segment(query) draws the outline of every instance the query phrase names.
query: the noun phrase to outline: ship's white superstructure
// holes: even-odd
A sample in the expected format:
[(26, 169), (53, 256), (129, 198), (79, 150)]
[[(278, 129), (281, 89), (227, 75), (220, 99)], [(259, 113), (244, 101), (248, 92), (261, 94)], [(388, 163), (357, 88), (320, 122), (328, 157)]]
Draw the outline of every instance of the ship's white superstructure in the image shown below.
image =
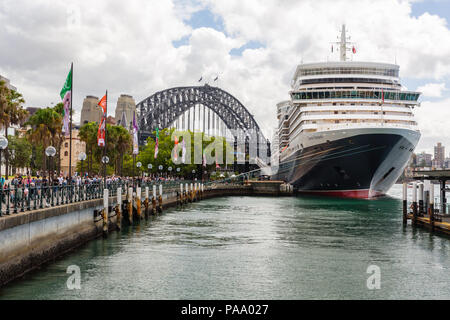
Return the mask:
[[(395, 182), (393, 178), (400, 175), (420, 137), (413, 111), (419, 104), (418, 100), (420, 93), (412, 91), (403, 90), (400, 82), (398, 65), (383, 63), (346, 61), (346, 54), (349, 49), (343, 26), (340, 43), (341, 61), (335, 62), (300, 64), (297, 68), (292, 81), (291, 100), (277, 104), (280, 157), (280, 163), (286, 162), (284, 168), (289, 168), (291, 162), (299, 165), (298, 157), (317, 145), (324, 151), (326, 146), (344, 149), (349, 148), (342, 143), (352, 143), (352, 137), (357, 136), (364, 143), (376, 145), (375, 137), (381, 137), (386, 148), (392, 148), (389, 141), (383, 141), (386, 136), (391, 134), (394, 140), (399, 136), (407, 139), (408, 143), (399, 142), (406, 152), (388, 154), (370, 178), (370, 184), (366, 189), (374, 188), (371, 194), (381, 194)], [(299, 181), (301, 176), (297, 171), (284, 174), (285, 179), (297, 184), (299, 189), (305, 188), (305, 181)], [(376, 180), (378, 171), (384, 175), (385, 166), (390, 173), (389, 182), (382, 186)], [(395, 154), (397, 158), (395, 166), (391, 166), (389, 158)], [(342, 190), (341, 186), (335, 180), (336, 190), (329, 186), (331, 191)], [(365, 180), (356, 176), (355, 190), (362, 184), (356, 180)], [(310, 185), (316, 185), (320, 190), (320, 185), (306, 183)], [(336, 167), (342, 168), (342, 164)], [(354, 47), (349, 50), (355, 51)]]

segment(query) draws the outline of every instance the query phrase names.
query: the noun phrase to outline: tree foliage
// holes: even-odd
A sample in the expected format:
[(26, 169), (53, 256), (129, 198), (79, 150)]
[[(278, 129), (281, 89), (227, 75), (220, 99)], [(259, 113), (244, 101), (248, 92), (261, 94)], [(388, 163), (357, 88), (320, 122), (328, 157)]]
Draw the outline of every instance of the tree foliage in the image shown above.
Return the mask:
[(9, 137), (8, 154), (9, 152), (10, 165), (14, 168), (25, 168), (30, 167), (30, 163), (32, 152), (32, 146), (25, 137), (20, 137), (17, 135)]
[[(127, 152), (129, 153), (132, 144), (131, 135), (126, 129), (121, 126), (107, 124), (106, 129), (106, 138), (107, 142), (106, 147), (106, 154), (110, 160), (107, 167), (107, 173), (110, 174), (114, 173), (118, 175), (122, 175), (122, 161)], [(103, 147), (99, 147), (97, 143), (98, 124), (95, 122), (84, 124), (80, 129), (80, 140), (85, 142), (87, 158), (88, 163), (84, 166), (84, 171), (93, 174), (101, 174), (102, 167), (101, 160), (104, 151)], [(80, 161), (77, 165), (77, 170), (81, 172), (81, 164)]]
[[(216, 142), (216, 138), (207, 136), (204, 133), (196, 132), (197, 140), (202, 142), (198, 145), (199, 149), (195, 151), (195, 139), (193, 132), (184, 131), (180, 132), (178, 131), (174, 133), (174, 129), (163, 129), (159, 134), (159, 151), (156, 159), (154, 158), (156, 139), (149, 137), (147, 143), (140, 151), (135, 162), (141, 162), (142, 166), (138, 171), (137, 167), (135, 171), (138, 175), (142, 172), (157, 174), (161, 172), (158, 166), (163, 165), (163, 172), (167, 173), (169, 167), (172, 167), (171, 175), (178, 175), (186, 177), (193, 177), (192, 170), (196, 171), (195, 176), (200, 177), (202, 171), (206, 171), (210, 173), (216, 170), (216, 162), (208, 164), (204, 167), (202, 163), (203, 157), (203, 152), (209, 146)], [(190, 136), (190, 148), (191, 152), (189, 152), (189, 145), (185, 144), (187, 149), (185, 163), (181, 163), (182, 143), (184, 136)], [(175, 146), (174, 135), (179, 139), (178, 150), (178, 161), (175, 162), (172, 156), (172, 152)], [(223, 159), (217, 159), (219, 163), (223, 163), (227, 152), (232, 152), (231, 147), (225, 142), (222, 147)], [(126, 168), (132, 170), (132, 157), (126, 161)], [(152, 164), (152, 169), (148, 170), (148, 164)], [(213, 151), (211, 156), (215, 157), (215, 152)], [(181, 168), (178, 174), (176, 168)], [(127, 170), (127, 175), (132, 173)], [(156, 132), (152, 133), (155, 137)], [(187, 158), (190, 157), (190, 162)], [(197, 160), (195, 158), (197, 153)], [(223, 168), (224, 164), (220, 166)]]

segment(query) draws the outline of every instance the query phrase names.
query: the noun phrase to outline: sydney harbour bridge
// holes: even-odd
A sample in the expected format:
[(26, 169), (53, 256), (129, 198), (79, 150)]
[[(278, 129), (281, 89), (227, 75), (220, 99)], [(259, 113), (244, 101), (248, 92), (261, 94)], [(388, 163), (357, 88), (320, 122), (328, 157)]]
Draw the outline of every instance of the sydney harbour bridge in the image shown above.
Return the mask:
[[(261, 159), (270, 159), (270, 142), (264, 136), (253, 116), (239, 100), (229, 93), (219, 88), (207, 85), (202, 86), (196, 86), (176, 87), (157, 92), (137, 104), (136, 109), (138, 114), (139, 144), (144, 144), (147, 138), (153, 135), (155, 129), (173, 128), (180, 130), (199, 131), (211, 136), (221, 136), (234, 145), (234, 154), (238, 153), (238, 149), (245, 150), (246, 165), (244, 169), (249, 169), (248, 162), (257, 163), (254, 159), (249, 159), (249, 144), (256, 144), (256, 158)], [(250, 139), (250, 135), (257, 138)]]

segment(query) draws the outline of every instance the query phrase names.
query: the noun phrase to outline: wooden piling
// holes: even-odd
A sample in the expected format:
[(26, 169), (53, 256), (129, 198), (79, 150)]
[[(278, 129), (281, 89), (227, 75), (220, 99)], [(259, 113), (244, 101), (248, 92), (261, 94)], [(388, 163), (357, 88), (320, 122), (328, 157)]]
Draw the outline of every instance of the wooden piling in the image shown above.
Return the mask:
[(423, 216), (425, 212), (424, 211), (424, 185), (421, 181), (418, 185), (418, 216)]
[(122, 209), (122, 188), (120, 187), (118, 188), (117, 189), (117, 203), (114, 210), (115, 210), (116, 214), (116, 226), (119, 231), (121, 229), (122, 217), (121, 211)]
[(417, 182), (413, 182), (412, 198), (413, 212), (413, 218), (412, 220), (413, 224), (416, 224), (418, 212), (417, 209), (418, 209), (417, 204)]
[(434, 230), (435, 224), (434, 206), (434, 186), (432, 183), (429, 192), (430, 190), (430, 202), (429, 200), (430, 206), (429, 211), (430, 223), (432, 230)]
[(129, 187), (128, 189), (127, 198), (128, 220), (131, 225), (133, 222), (133, 187)]
[(137, 219), (140, 220), (142, 219), (141, 210), (141, 200), (142, 192), (141, 187), (137, 187), (136, 190), (136, 209)]
[(163, 205), (162, 192), (162, 185), (159, 185), (159, 190), (158, 205), (158, 209), (159, 213), (162, 213), (163, 209)]
[(406, 225), (407, 223), (407, 184), (405, 181), (403, 184), (403, 224)]
[(149, 188), (147, 185), (145, 188), (145, 199), (144, 203), (145, 209), (145, 218), (147, 219), (149, 215)]
[(109, 195), (109, 191), (106, 187), (104, 190), (103, 197), (103, 208), (102, 212), (103, 222), (103, 235), (107, 237), (109, 225), (108, 222), (109, 218), (108, 217), (108, 205)]
[(157, 214), (156, 196), (156, 185), (153, 185), (153, 189), (152, 204), (152, 214), (155, 215)]

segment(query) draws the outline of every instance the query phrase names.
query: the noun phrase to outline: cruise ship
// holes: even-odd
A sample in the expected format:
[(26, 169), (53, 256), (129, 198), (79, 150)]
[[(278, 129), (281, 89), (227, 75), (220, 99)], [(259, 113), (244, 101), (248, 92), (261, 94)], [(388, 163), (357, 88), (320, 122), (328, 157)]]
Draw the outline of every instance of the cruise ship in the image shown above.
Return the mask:
[(421, 93), (403, 90), (399, 77), (399, 66), (395, 64), (348, 61), (347, 52), (355, 53), (355, 49), (347, 40), (345, 26), (341, 30), (340, 41), (336, 43), (339, 49), (340, 61), (331, 62), (300, 64), (295, 72), (290, 93), (290, 100), (277, 104), (279, 157), (279, 166), (275, 178), (283, 180), (293, 185), (295, 191), (353, 198), (371, 198), (384, 195), (399, 178), (407, 164), (421, 136), (413, 112), (414, 108), (421, 104), (417, 101)]

